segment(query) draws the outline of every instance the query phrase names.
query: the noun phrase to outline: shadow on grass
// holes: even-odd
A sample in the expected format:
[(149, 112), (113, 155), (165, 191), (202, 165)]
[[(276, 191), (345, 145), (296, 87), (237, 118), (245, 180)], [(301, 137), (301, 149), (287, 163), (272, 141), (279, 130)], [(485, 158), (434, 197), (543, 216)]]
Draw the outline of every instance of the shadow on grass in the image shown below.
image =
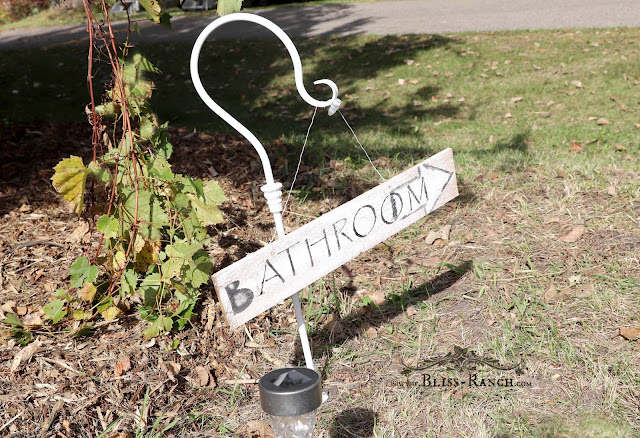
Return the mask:
[(518, 171), (522, 170), (527, 166), (529, 153), (529, 139), (531, 135), (531, 128), (527, 128), (516, 133), (508, 139), (499, 140), (493, 147), (487, 149), (475, 150), (470, 151), (469, 153), (480, 158), (488, 155), (496, 157), (496, 163), (499, 165), (498, 170), (506, 172)]
[(337, 414), (334, 418), (333, 423), (330, 428), (329, 433), (329, 438), (367, 438), (372, 436), (376, 420), (378, 415), (372, 410), (360, 408), (353, 408), (344, 410)]
[[(390, 294), (386, 302), (375, 309), (366, 306), (342, 319), (339, 326), (340, 330), (332, 330), (324, 328), (309, 333), (314, 345), (314, 357), (318, 358), (327, 355), (326, 367), (322, 371), (323, 380), (326, 376), (332, 353), (332, 347), (343, 343), (350, 339), (358, 337), (363, 333), (365, 326), (377, 328), (403, 313), (408, 306), (424, 301), (433, 296), (450, 288), (464, 276), (473, 267), (473, 261), (467, 260), (458, 266), (452, 265), (447, 265), (448, 270), (436, 276), (433, 280), (399, 294)], [(296, 350), (296, 362), (303, 361), (302, 351)]]

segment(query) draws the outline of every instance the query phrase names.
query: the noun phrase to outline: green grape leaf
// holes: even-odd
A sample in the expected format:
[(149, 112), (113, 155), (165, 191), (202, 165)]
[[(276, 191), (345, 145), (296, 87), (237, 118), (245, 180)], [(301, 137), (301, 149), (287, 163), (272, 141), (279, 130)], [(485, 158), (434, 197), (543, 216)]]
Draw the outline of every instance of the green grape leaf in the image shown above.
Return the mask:
[(86, 257), (80, 257), (71, 265), (69, 273), (71, 277), (71, 286), (74, 287), (79, 288), (88, 283), (93, 283), (97, 278), (99, 271), (99, 267), (91, 265)]
[(119, 221), (115, 218), (109, 216), (105, 214), (101, 216), (96, 225), (99, 232), (104, 234), (105, 238), (109, 239), (118, 236)]
[(203, 284), (207, 283), (212, 270), (212, 264), (211, 260), (206, 252), (200, 249), (193, 257), (193, 261), (186, 264), (183, 277), (185, 282), (190, 283), (192, 287), (197, 288)]
[(76, 156), (72, 156), (64, 159), (54, 167), (55, 172), (52, 178), (52, 182), (55, 189), (61, 194), (63, 198), (74, 206), (74, 212), (79, 216), (82, 212), (87, 172), (87, 168), (85, 167), (81, 158)]
[(204, 225), (214, 225), (223, 222), (224, 220), (222, 213), (218, 207), (219, 204), (227, 199), (222, 189), (216, 181), (211, 180), (204, 182), (202, 190), (203, 196), (201, 197), (191, 193), (187, 195), (190, 199), (193, 210), (198, 220)]
[(165, 123), (160, 125), (156, 131), (155, 135), (151, 138), (151, 142), (153, 143), (155, 151), (160, 155), (169, 160), (173, 152), (173, 147), (169, 140), (169, 135), (166, 131), (169, 123)]
[(66, 317), (67, 312), (65, 308), (65, 302), (61, 300), (53, 300), (45, 306), (42, 309), (47, 319), (51, 320), (52, 323), (58, 323), (65, 315)]
[(121, 286), (121, 290), (127, 295), (133, 295), (135, 292), (137, 286), (138, 276), (134, 269), (126, 269), (123, 273), (120, 279)]
[(140, 137), (144, 140), (148, 140), (152, 138), (156, 131), (158, 127), (158, 123), (157, 119), (153, 113), (147, 113), (141, 117), (140, 124)]
[(159, 317), (148, 327), (144, 330), (143, 335), (148, 339), (155, 338), (161, 333), (165, 331), (170, 331), (173, 325), (173, 321), (171, 317), (166, 316), (164, 317)]
[(183, 265), (185, 261), (178, 257), (169, 257), (161, 266), (162, 273), (165, 278), (172, 278), (177, 277), (180, 273)]
[(217, 13), (220, 17), (231, 13), (240, 11), (242, 4), (242, 0), (218, 0), (217, 7)]
[(154, 273), (149, 275), (145, 278), (142, 281), (138, 291), (143, 300), (143, 304), (152, 306), (156, 304), (156, 300), (158, 295), (160, 291), (162, 281), (159, 273)]
[(21, 327), (24, 325), (20, 319), (14, 314), (12, 313), (8, 313), (5, 318), (5, 319), (2, 320), (2, 323), (19, 327)]
[(72, 311), (72, 318), (75, 320), (85, 320), (89, 319), (93, 316), (92, 312), (79, 309)]
[(147, 165), (149, 174), (165, 181), (175, 181), (175, 176), (171, 170), (171, 165), (164, 156), (160, 155), (156, 155)]
[[(166, 212), (159, 197), (148, 191), (144, 190), (139, 190), (138, 203), (138, 209), (139, 231), (142, 237), (157, 241), (160, 237), (160, 231), (162, 227), (169, 225), (168, 217)], [(135, 192), (131, 190), (123, 191), (123, 207), (129, 222), (132, 222), (135, 214), (135, 207), (136, 201)]]
[(95, 180), (106, 183), (111, 181), (111, 173), (107, 172), (105, 168), (96, 161), (91, 161), (87, 167), (88, 176), (89, 176)]

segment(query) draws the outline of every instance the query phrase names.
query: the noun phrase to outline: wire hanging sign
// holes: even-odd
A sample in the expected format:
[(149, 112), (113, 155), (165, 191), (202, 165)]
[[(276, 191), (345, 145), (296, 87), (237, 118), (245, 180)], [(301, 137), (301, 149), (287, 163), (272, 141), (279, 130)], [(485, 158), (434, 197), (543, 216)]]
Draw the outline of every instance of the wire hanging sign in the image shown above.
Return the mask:
[(375, 167), (383, 183), (287, 234), (282, 221), (282, 184), (274, 180), (269, 158), (262, 144), (249, 130), (212, 100), (202, 85), (198, 71), (198, 60), (203, 43), (214, 30), (227, 23), (235, 21), (247, 21), (261, 25), (273, 32), (285, 45), (293, 61), (295, 82), (299, 94), (309, 105), (319, 108), (328, 108), (330, 116), (338, 111), (369, 160), (369, 156), (339, 108), (338, 87), (333, 81), (326, 79), (316, 80), (314, 84), (325, 84), (333, 91), (330, 99), (322, 101), (312, 98), (304, 87), (300, 56), (292, 41), (281, 28), (263, 17), (245, 13), (236, 13), (216, 19), (203, 30), (193, 48), (190, 63), (191, 77), (196, 90), (206, 105), (247, 139), (257, 151), (263, 166), (266, 183), (261, 187), (274, 220), (278, 240), (273, 242), (216, 273), (212, 276), (215, 288), (229, 325), (234, 329), (289, 297), (292, 298), (307, 368), (314, 369), (298, 292), (360, 254), (409, 226), (458, 195), (456, 176), (452, 150), (446, 149), (386, 181)]

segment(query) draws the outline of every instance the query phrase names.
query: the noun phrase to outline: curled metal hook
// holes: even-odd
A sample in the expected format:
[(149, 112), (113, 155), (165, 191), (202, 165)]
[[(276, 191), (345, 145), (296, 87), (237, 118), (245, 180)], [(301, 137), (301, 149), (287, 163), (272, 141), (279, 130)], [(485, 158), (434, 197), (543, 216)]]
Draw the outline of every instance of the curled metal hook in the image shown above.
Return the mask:
[(284, 31), (268, 19), (257, 15), (245, 13), (235, 13), (217, 19), (211, 23), (201, 32), (194, 45), (190, 61), (190, 68), (192, 81), (197, 92), (208, 107), (251, 142), (261, 158), (267, 183), (272, 185), (274, 182), (269, 159), (264, 148), (257, 138), (244, 126), (214, 101), (203, 87), (198, 70), (198, 62), (201, 49), (208, 36), (217, 28), (227, 23), (237, 21), (246, 21), (258, 24), (270, 30), (283, 42), (288, 51), (293, 62), (296, 87), (304, 101), (313, 106), (324, 108), (329, 106), (329, 114), (333, 115), (342, 103), (338, 97), (338, 87), (333, 81), (326, 79), (317, 80), (313, 84), (323, 84), (329, 86), (332, 91), (331, 99), (323, 101), (312, 98), (304, 87), (301, 60), (298, 52), (292, 41)]

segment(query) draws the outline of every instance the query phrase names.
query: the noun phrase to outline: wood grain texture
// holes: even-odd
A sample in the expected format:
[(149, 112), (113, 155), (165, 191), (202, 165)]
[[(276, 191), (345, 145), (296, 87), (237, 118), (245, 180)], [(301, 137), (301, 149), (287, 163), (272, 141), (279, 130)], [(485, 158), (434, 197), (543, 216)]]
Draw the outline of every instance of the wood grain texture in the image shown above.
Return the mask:
[(452, 149), (446, 149), (367, 192), (297, 229), (284, 237), (249, 255), (212, 276), (217, 293), (231, 328), (236, 328), (374, 246), (405, 228), (457, 196), (458, 192)]

